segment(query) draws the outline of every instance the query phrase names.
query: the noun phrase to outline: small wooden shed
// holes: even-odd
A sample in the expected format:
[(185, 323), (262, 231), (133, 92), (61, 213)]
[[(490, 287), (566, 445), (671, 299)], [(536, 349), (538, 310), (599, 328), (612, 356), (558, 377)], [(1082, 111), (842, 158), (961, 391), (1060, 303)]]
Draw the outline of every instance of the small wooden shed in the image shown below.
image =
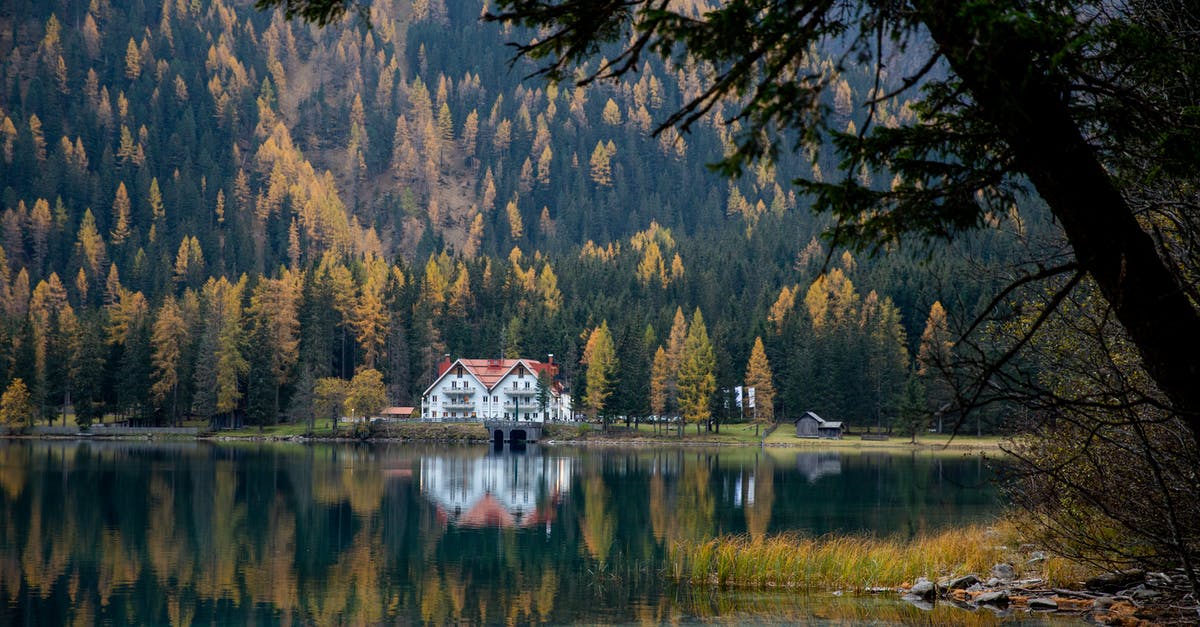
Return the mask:
[(393, 406), (384, 408), (379, 414), (379, 418), (383, 420), (405, 420), (413, 418), (416, 408), (414, 407), (405, 407)]
[(796, 437), (809, 438), (842, 439), (843, 422), (826, 421), (812, 411), (808, 411), (795, 420)]

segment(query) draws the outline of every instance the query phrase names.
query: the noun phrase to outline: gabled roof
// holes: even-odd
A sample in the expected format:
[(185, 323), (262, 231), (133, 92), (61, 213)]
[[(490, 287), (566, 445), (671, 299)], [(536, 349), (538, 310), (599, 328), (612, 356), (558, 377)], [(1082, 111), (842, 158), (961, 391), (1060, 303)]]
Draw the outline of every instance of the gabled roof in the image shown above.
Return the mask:
[(825, 425), (826, 421), (814, 412), (810, 411), (807, 411), (795, 420), (798, 421), (803, 418), (808, 417), (813, 418), (820, 425)]
[(807, 411), (793, 422), (797, 422), (805, 417), (809, 417), (813, 419), (817, 422), (818, 429), (827, 428), (838, 429), (842, 428), (843, 423), (839, 421), (826, 421), (814, 412), (810, 411)]
[(525, 368), (536, 376), (545, 371), (552, 377), (557, 374), (557, 365), (528, 359), (464, 359), (460, 358), (444, 370), (426, 390), (426, 393), (448, 374), (454, 371), (456, 366), (461, 366), (487, 390), (490, 391), (513, 370), (520, 366)]

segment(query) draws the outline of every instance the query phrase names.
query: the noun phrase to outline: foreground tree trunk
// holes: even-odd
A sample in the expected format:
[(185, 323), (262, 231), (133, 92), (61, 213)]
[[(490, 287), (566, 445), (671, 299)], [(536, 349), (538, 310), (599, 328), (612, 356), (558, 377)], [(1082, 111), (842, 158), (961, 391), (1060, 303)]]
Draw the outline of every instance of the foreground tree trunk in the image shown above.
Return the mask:
[(1060, 223), (1080, 265), (1094, 280), (1141, 355), (1144, 366), (1189, 429), (1198, 447), (1200, 442), (1200, 315), (1189, 301), (1171, 268), (1156, 250), (1154, 244), (1090, 146), (1068, 107), (1067, 88), (1051, 72), (1039, 67), (1028, 43), (1017, 33), (991, 23), (982, 28), (987, 17), (977, 17), (951, 0), (934, 0), (917, 6), (935, 42), (982, 111), (1003, 135), (1015, 154), (1015, 168), (1027, 176)]

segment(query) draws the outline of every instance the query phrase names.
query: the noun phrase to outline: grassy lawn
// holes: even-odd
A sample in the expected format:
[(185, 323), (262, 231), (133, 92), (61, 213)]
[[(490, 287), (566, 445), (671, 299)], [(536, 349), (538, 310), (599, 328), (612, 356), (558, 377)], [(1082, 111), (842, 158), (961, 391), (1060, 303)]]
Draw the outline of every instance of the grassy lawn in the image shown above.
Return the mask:
[(782, 424), (769, 436), (764, 439), (766, 426), (759, 428), (759, 435), (755, 436), (755, 425), (751, 423), (722, 424), (719, 433), (702, 430), (697, 435), (695, 425), (687, 425), (682, 439), (673, 426), (668, 433), (661, 424), (657, 433), (652, 423), (626, 428), (623, 422), (610, 424), (608, 433), (602, 433), (600, 425), (592, 424), (585, 427), (561, 426), (546, 434), (548, 439), (563, 440), (614, 441), (636, 441), (670, 443), (695, 443), (757, 445), (794, 448), (880, 450), (900, 451), (919, 450), (932, 452), (945, 451), (958, 453), (970, 451), (998, 451), (1004, 439), (998, 436), (977, 436), (959, 435), (952, 438), (949, 434), (921, 434), (914, 445), (907, 436), (895, 436), (883, 441), (862, 439), (857, 435), (848, 436), (840, 440), (797, 438), (791, 424)]
[(907, 450), (915, 449), (964, 451), (969, 450), (999, 450), (1004, 438), (1000, 436), (987, 436), (959, 435), (952, 437), (948, 434), (925, 433), (918, 436), (914, 445), (910, 437), (897, 435), (883, 441), (863, 440), (856, 436), (848, 436), (840, 440), (798, 438), (790, 425), (782, 425), (764, 441), (767, 446), (809, 447), (814, 448), (845, 448)]
[[(478, 423), (431, 423), (407, 422), (375, 427), (371, 435), (376, 438), (389, 438), (407, 440), (482, 442), (487, 440), (487, 432)], [(239, 429), (230, 429), (214, 432), (214, 436), (223, 438), (268, 439), (285, 439), (309, 435), (307, 424), (282, 424), (264, 427), (260, 430), (258, 426), (250, 426)], [(332, 432), (329, 421), (318, 421), (310, 437), (317, 438), (329, 438), (334, 437), (349, 438), (353, 437), (353, 426), (345, 423), (339, 424), (337, 432)], [(202, 429), (207, 429), (208, 424), (204, 422), (196, 425)]]
[[(250, 438), (254, 437), (285, 438), (308, 435), (308, 426), (304, 424), (290, 424), (285, 424), (264, 426), (261, 430), (256, 426), (249, 426), (239, 429), (228, 429), (215, 432), (220, 437), (243, 437)], [(328, 421), (316, 423), (313, 433), (314, 437), (328, 437), (332, 435)], [(207, 430), (209, 426), (207, 420), (196, 424), (187, 426), (195, 426), (202, 430)], [(349, 434), (349, 429), (342, 429), (341, 434)]]
[[(687, 425), (682, 438), (673, 424), (668, 432), (665, 425), (658, 425), (657, 432), (654, 424), (642, 424), (626, 428), (624, 422), (610, 423), (608, 433), (603, 432), (600, 424), (589, 424), (585, 426), (563, 425), (555, 425), (545, 434), (548, 439), (564, 440), (613, 441), (632, 441), (653, 442), (667, 444), (683, 442), (688, 443), (759, 445), (762, 436), (756, 436), (754, 424), (725, 424), (720, 426), (720, 433), (705, 431), (703, 424), (698, 435), (695, 425)], [(760, 429), (760, 433), (766, 429)]]

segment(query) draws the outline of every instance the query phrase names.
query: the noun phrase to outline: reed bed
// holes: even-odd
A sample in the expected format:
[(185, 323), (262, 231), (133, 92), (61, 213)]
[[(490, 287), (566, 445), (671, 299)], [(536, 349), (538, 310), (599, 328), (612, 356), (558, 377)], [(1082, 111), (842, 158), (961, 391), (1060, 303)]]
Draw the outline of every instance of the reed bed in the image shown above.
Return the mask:
[(793, 588), (862, 591), (872, 588), (893, 588), (910, 584), (921, 576), (933, 579), (972, 573), (986, 579), (994, 563), (1011, 563), (1017, 570), (1018, 577), (1039, 578), (1052, 585), (1072, 585), (1080, 575), (1079, 569), (1059, 558), (1030, 561), (1027, 552), (1016, 549), (1024, 545), (1011, 524), (1002, 523), (993, 527), (975, 526), (953, 529), (906, 539), (843, 535), (812, 536), (790, 533), (755, 539), (745, 536), (727, 536), (696, 544), (675, 543), (671, 546), (668, 563), (669, 575), (679, 582), (746, 588), (788, 587)]

